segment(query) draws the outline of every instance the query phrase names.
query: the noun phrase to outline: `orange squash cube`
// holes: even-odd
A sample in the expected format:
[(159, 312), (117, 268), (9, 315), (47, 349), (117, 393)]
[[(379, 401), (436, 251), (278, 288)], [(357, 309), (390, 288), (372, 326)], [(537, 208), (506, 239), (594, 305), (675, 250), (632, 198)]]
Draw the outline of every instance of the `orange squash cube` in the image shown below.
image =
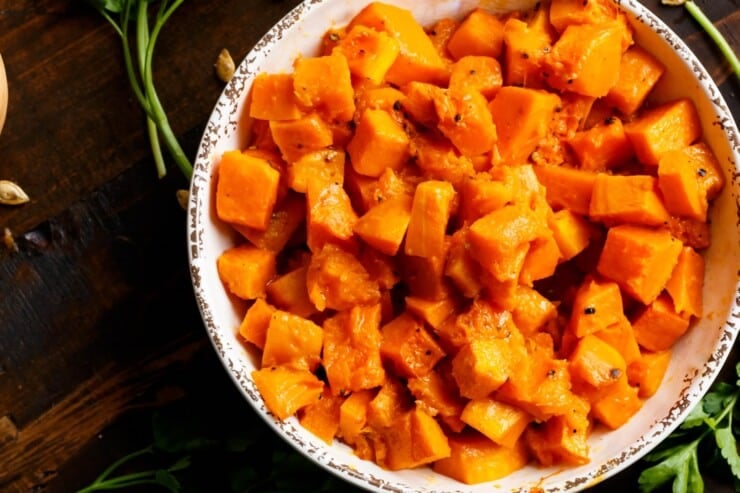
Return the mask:
[(410, 218), (406, 235), (405, 250), (406, 255), (428, 258), (435, 257), (442, 258), (445, 250), (445, 233), (452, 210), (453, 202), (456, 196), (456, 192), (450, 183), (441, 181), (425, 181), (418, 185), (414, 194)]
[(520, 408), (503, 403), (490, 398), (470, 400), (462, 411), (461, 419), (467, 424), (498, 444), (508, 448), (515, 447), (521, 435), (531, 420), (531, 416)]
[(449, 86), (450, 91), (478, 91), (487, 99), (492, 98), (503, 85), (501, 66), (498, 61), (494, 58), (486, 56), (475, 56), (471, 55), (462, 57), (452, 65)]
[(263, 230), (268, 226), (277, 198), (280, 179), (280, 173), (272, 167), (266, 160), (247, 155), (239, 151), (229, 151), (223, 154), (218, 169), (218, 179), (216, 191), (216, 210), (219, 218), (226, 222), (250, 227)]
[(401, 86), (413, 80), (441, 85), (447, 82), (449, 75), (446, 65), (422, 27), (408, 10), (395, 6), (378, 2), (372, 2), (355, 16), (349, 26), (349, 30), (358, 25), (365, 26), (386, 33), (398, 41), (400, 51), (394, 63), (386, 74), (385, 80), (397, 86)]
[(320, 355), (323, 343), (323, 330), (311, 321), (296, 315), (278, 309), (272, 315), (268, 327), (262, 355), (262, 367), (268, 367), (280, 365), (287, 365), (298, 368), (314, 371), (321, 361)]
[(533, 282), (550, 277), (555, 273), (558, 264), (562, 258), (560, 249), (554, 235), (547, 235), (536, 239), (531, 242), (520, 273), (519, 282), (526, 286), (532, 286)]
[(581, 217), (566, 209), (562, 209), (551, 216), (548, 222), (549, 225), (563, 261), (569, 260), (585, 250), (591, 240), (591, 226)]
[(604, 99), (606, 103), (617, 108), (623, 115), (632, 115), (642, 106), (647, 96), (666, 70), (662, 63), (639, 46), (635, 45), (629, 48), (622, 56), (620, 63), (618, 80)]
[(638, 396), (638, 389), (630, 386), (627, 382), (627, 378), (623, 377), (616, 383), (607, 389), (605, 395), (592, 404), (592, 411), (594, 418), (610, 429), (614, 430), (620, 427), (628, 421), (642, 406), (642, 402)]
[(487, 56), (498, 59), (502, 51), (503, 43), (503, 23), (495, 16), (481, 9), (476, 9), (471, 12), (459, 26), (448, 41), (447, 50), (457, 60), (469, 55)]
[(323, 311), (327, 308), (337, 310), (348, 310), (357, 305), (367, 304), (371, 305), (379, 302), (380, 294), (377, 282), (372, 280), (368, 272), (355, 256), (339, 247), (330, 243), (326, 243), (323, 248), (312, 256), (307, 273), (307, 282), (308, 296), (319, 311)]
[(423, 324), (407, 313), (404, 313), (381, 328), (383, 340), (380, 347), (381, 356), (391, 364), (398, 374), (404, 377), (420, 377), (428, 374), (437, 362), (444, 357), (445, 353)]
[(462, 347), (452, 360), (452, 372), (462, 396), (472, 399), (488, 397), (491, 393), (501, 387), (507, 379), (512, 369), (512, 354), (511, 345), (504, 339), (492, 338), (488, 339), (474, 340)]
[(308, 296), (307, 283), (307, 279), (308, 265), (305, 265), (280, 276), (274, 280), (266, 287), (266, 291), (268, 298), (276, 307), (302, 317), (307, 318), (318, 312)]
[(691, 147), (678, 150), (668, 151), (661, 156), (658, 166), (658, 182), (667, 210), (673, 215), (693, 219), (704, 222), (707, 218), (708, 203), (706, 191), (701, 184), (701, 165), (697, 166)]
[(457, 308), (457, 303), (455, 299), (451, 297), (436, 301), (432, 301), (417, 297), (405, 297), (405, 305), (407, 310), (421, 320), (425, 322), (434, 329), (439, 328), (445, 320), (454, 314)]
[(670, 298), (665, 294), (660, 296), (652, 303), (641, 311), (632, 322), (636, 339), (640, 346), (650, 351), (661, 351), (669, 349), (689, 328), (689, 320), (677, 313)]
[(247, 341), (253, 344), (260, 349), (264, 348), (267, 330), (272, 316), (276, 309), (261, 298), (258, 298), (249, 308), (239, 328), (239, 334)]
[(359, 218), (354, 227), (354, 232), (369, 245), (383, 254), (393, 256), (398, 252), (407, 230), (412, 214), (412, 201), (411, 197), (404, 195), (399, 197), (386, 200), (373, 207), (369, 211)]
[(467, 484), (474, 484), (492, 481), (504, 477), (525, 466), (530, 459), (522, 442), (511, 448), (505, 447), (497, 444), (486, 437), (476, 433), (468, 433), (449, 437), (449, 444), (451, 452), (450, 456), (434, 463), (433, 468), (436, 472), (450, 477)]
[(386, 168), (399, 169), (406, 161), (409, 154), (409, 139), (403, 129), (386, 111), (368, 109), (363, 113), (354, 136), (347, 147), (354, 170), (361, 175), (376, 177), (380, 176)]
[(349, 69), (352, 75), (361, 79), (366, 79), (376, 84), (380, 84), (388, 71), (394, 63), (399, 53), (399, 42), (384, 32), (380, 32), (360, 25), (355, 25), (349, 31), (339, 42), (335, 50), (340, 52), (347, 58)]
[(276, 254), (272, 251), (259, 249), (245, 244), (227, 250), (217, 258), (217, 269), (220, 278), (230, 293), (242, 299), (255, 299), (265, 296), (265, 288), (270, 280), (274, 277), (276, 270)]
[(354, 94), (351, 79), (350, 68), (346, 57), (340, 53), (335, 52), (327, 56), (303, 58), (298, 58), (294, 65), (294, 90), (296, 97), (301, 104), (321, 114), (327, 122), (346, 122), (352, 120), (355, 111)]
[(477, 156), (490, 151), (497, 139), (497, 131), (485, 98), (480, 92), (471, 92), (458, 87), (443, 91), (435, 92), (434, 97), (435, 108), (438, 119), (437, 127), (453, 144), (463, 155), (468, 157)]
[(620, 320), (592, 334), (610, 345), (620, 353), (628, 366), (632, 363), (640, 358), (640, 350), (634, 332), (632, 325), (628, 319), (623, 315)]
[(570, 323), (575, 335), (580, 338), (594, 333), (620, 321), (624, 315), (622, 299), (619, 287), (615, 282), (603, 282), (590, 279), (584, 282), (576, 293), (571, 314)]
[(306, 216), (306, 207), (304, 198), (295, 194), (290, 193), (274, 207), (266, 228), (262, 230), (245, 226), (235, 225), (235, 229), (258, 248), (270, 250), (277, 252), (282, 251), (305, 220)]
[(671, 275), (666, 285), (666, 289), (672, 300), (676, 311), (686, 318), (692, 316), (701, 317), (703, 308), (704, 259), (692, 247), (683, 247), (678, 258), (678, 262)]
[(439, 371), (434, 370), (421, 377), (416, 377), (408, 379), (407, 385), (412, 394), (417, 402), (417, 406), (422, 405), (431, 412), (443, 417), (459, 417), (463, 410), (465, 403), (463, 399), (458, 394), (456, 385), (452, 379), (443, 377)]
[(610, 117), (590, 129), (578, 132), (567, 141), (577, 158), (581, 169), (603, 171), (628, 162), (633, 155), (631, 144), (624, 131), (624, 127), (621, 120), (615, 117)]
[(294, 120), (300, 118), (302, 114), (298, 101), (294, 95), (293, 74), (269, 74), (261, 73), (255, 77), (251, 90), (251, 102), (249, 112), (249, 117), (265, 120)]
[(504, 60), (505, 74), (504, 81), (507, 86), (519, 86), (531, 88), (540, 88), (544, 86), (542, 67), (546, 54), (551, 51), (552, 36), (547, 29), (539, 29), (537, 25), (527, 23), (517, 18), (509, 18), (504, 25)]
[(320, 150), (308, 152), (289, 165), (287, 168), (285, 177), (287, 185), (292, 189), (300, 193), (307, 193), (310, 184), (320, 184), (328, 185), (332, 184), (343, 185), (344, 180), (345, 158), (345, 153), (332, 149), (320, 149)]
[(540, 182), (546, 189), (547, 202), (555, 209), (567, 209), (576, 214), (584, 216), (588, 216), (593, 189), (597, 174), (592, 172), (561, 166), (535, 166), (534, 170)]
[(518, 165), (528, 162), (530, 156), (547, 132), (550, 121), (553, 117), (556, 109), (560, 104), (560, 99), (557, 95), (540, 90), (511, 86), (505, 86), (499, 90), (494, 99), (490, 102), (489, 107), (497, 131), (498, 139), (496, 146), (499, 156), (498, 163), (508, 165)]
[(386, 374), (381, 361), (380, 346), (382, 339), (379, 329), (380, 321), (380, 305), (356, 306), (347, 313), (340, 313), (324, 322), (324, 336), (323, 363), (333, 395), (342, 395), (348, 392), (355, 392), (380, 386), (386, 381)]
[(467, 239), (467, 230), (460, 229), (451, 238), (450, 245), (444, 269), (444, 274), (449, 277), (462, 295), (468, 298), (475, 298), (483, 288), (483, 284), (480, 278), (480, 266), (470, 254), (469, 249), (469, 243)]
[(331, 128), (315, 112), (295, 120), (285, 121), (270, 120), (269, 125), (273, 140), (280, 150), (282, 157), (289, 163), (296, 161), (306, 153), (328, 147), (333, 144), (333, 134)]
[(676, 264), (682, 248), (681, 242), (677, 240), (666, 230), (655, 230), (633, 225), (619, 225), (608, 230), (606, 241), (598, 262), (597, 270), (602, 276), (614, 281), (628, 294), (644, 304), (650, 304), (656, 299), (667, 283)]
[(653, 176), (641, 175), (621, 176), (598, 173), (595, 181), (589, 211), (589, 215), (593, 221), (600, 221), (606, 224), (618, 224), (622, 223), (639, 224), (650, 226), (658, 226), (667, 223), (669, 216), (658, 189), (658, 182)]
[(625, 376), (627, 366), (621, 354), (609, 344), (593, 335), (587, 335), (580, 339), (575, 349), (569, 359), (570, 363), (569, 367), (572, 377), (595, 387), (600, 388), (614, 384), (618, 380)]
[(331, 184), (324, 187), (318, 186), (310, 188), (307, 195), (308, 221), (307, 228), (307, 244), (313, 253), (320, 251), (327, 242), (335, 243), (348, 248), (353, 248), (354, 227), (358, 218), (352, 207), (349, 197), (341, 185)]
[(664, 104), (649, 110), (625, 126), (625, 132), (633, 147), (638, 160), (643, 164), (653, 166), (658, 165), (662, 155), (669, 151), (682, 149), (694, 143), (702, 134), (701, 123), (696, 109), (692, 101), (685, 99), (675, 101)]
[(340, 409), (343, 399), (332, 395), (328, 388), (324, 388), (321, 398), (315, 402), (306, 406), (300, 410), (298, 418), (301, 425), (316, 436), (328, 444), (332, 443), (339, 429)]
[(317, 401), (323, 392), (324, 383), (307, 370), (294, 368), (287, 366), (274, 366), (252, 371), (252, 378), (269, 411), (279, 420), (283, 420), (293, 415), (299, 410)]
[(656, 393), (664, 377), (671, 359), (671, 350), (664, 350), (656, 352), (643, 352), (638, 359), (628, 366), (627, 372), (629, 383), (639, 389), (638, 396), (644, 399), (651, 397)]

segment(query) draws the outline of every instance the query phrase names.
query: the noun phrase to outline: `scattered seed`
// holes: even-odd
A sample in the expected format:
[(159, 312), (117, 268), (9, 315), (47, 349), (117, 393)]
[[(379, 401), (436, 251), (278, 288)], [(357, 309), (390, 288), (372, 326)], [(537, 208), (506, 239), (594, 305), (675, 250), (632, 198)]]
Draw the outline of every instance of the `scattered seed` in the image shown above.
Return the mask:
[(188, 206), (189, 198), (189, 191), (184, 189), (176, 190), (176, 198), (178, 203), (183, 210), (187, 210)]
[(0, 204), (7, 205), (18, 205), (26, 203), (30, 200), (28, 196), (18, 184), (7, 180), (0, 180)]
[(12, 233), (10, 229), (6, 227), (3, 234), (3, 242), (5, 246), (9, 251), (18, 253), (19, 249), (15, 241)]
[(233, 77), (235, 70), (235, 64), (228, 50), (224, 48), (219, 54), (214, 66), (218, 77), (221, 81), (227, 83)]

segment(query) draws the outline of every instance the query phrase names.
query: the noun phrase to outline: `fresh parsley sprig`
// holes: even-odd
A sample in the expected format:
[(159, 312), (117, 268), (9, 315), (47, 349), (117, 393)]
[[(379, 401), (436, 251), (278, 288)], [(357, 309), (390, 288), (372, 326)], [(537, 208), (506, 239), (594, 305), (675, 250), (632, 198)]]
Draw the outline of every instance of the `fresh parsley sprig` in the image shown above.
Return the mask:
[(671, 481), (673, 493), (703, 493), (704, 483), (699, 466), (700, 460), (699, 447), (705, 439), (712, 437), (720, 456), (726, 461), (736, 482), (740, 480), (740, 457), (736, 438), (740, 424), (740, 408), (737, 404), (740, 397), (740, 362), (735, 367), (738, 379), (734, 385), (723, 382), (716, 383), (676, 431), (655, 451), (645, 457), (645, 461), (656, 464), (644, 470), (638, 480), (642, 493), (651, 493)]
[[(162, 177), (167, 174), (160, 142), (161, 137), (168, 152), (186, 178), (190, 180), (194, 168), (182, 149), (171, 127), (159, 98), (154, 84), (152, 66), (154, 51), (158, 37), (164, 25), (184, 0), (161, 0), (153, 21), (149, 20), (149, 7), (159, 0), (84, 0), (99, 12), (113, 27), (122, 41), (123, 55), (128, 79), (135, 97), (147, 116), (147, 130), (158, 176)], [(133, 37), (133, 48), (131, 41)]]

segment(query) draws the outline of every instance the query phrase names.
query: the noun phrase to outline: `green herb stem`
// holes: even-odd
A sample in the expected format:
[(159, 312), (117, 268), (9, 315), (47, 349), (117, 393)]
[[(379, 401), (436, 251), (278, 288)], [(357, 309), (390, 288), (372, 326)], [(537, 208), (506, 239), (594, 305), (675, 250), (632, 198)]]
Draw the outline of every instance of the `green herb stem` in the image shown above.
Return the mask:
[(153, 446), (148, 446), (142, 449), (131, 453), (121, 458), (109, 466), (95, 481), (96, 483), (104, 480), (118, 468), (125, 463), (130, 461), (136, 458), (153, 452)]
[(685, 7), (692, 16), (707, 33), (716, 44), (729, 63), (736, 77), (740, 78), (740, 61), (724, 37), (698, 6), (693, 1), (689, 0), (684, 3)]

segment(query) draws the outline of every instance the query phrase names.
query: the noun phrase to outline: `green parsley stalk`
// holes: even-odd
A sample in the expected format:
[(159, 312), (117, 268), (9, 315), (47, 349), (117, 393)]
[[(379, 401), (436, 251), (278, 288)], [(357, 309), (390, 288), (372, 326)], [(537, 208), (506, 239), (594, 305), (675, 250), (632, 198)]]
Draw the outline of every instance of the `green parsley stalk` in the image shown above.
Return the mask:
[[(193, 170), (192, 165), (182, 149), (170, 125), (155, 88), (152, 72), (153, 55), (158, 37), (164, 25), (184, 0), (161, 0), (153, 24), (150, 25), (148, 9), (151, 2), (144, 0), (85, 0), (94, 8), (111, 24), (121, 39), (125, 66), (131, 88), (139, 104), (147, 115), (147, 130), (158, 176), (163, 177), (166, 171), (160, 138), (169, 154), (185, 177), (190, 180)], [(135, 28), (133, 35), (135, 53), (132, 53), (130, 38), (130, 26), (134, 22)]]
[(720, 32), (706, 16), (698, 5), (694, 2), (690, 0), (663, 0), (662, 3), (668, 5), (683, 5), (689, 13), (705, 31), (716, 44), (732, 69), (736, 77), (740, 78), (740, 62), (737, 56), (732, 49), (729, 44)]

